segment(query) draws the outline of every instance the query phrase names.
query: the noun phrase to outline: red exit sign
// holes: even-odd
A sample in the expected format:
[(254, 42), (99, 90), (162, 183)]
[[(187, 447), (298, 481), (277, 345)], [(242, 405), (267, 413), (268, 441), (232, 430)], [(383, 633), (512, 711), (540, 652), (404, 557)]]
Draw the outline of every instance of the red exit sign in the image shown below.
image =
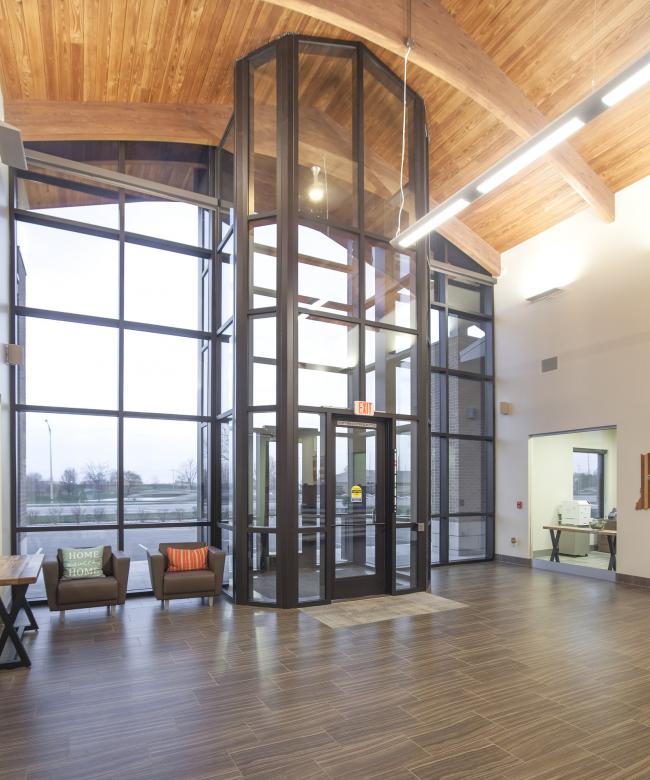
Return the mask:
[(372, 416), (374, 415), (374, 403), (369, 401), (360, 401), (358, 400), (354, 402), (354, 411), (355, 415)]

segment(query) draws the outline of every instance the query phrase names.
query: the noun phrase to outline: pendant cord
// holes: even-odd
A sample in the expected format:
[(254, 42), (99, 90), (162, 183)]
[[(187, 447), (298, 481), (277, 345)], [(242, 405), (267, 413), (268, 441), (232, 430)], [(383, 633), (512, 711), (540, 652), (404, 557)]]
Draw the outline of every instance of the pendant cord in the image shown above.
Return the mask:
[(405, 205), (404, 180), (404, 171), (406, 152), (406, 137), (407, 115), (408, 100), (407, 89), (407, 78), (408, 62), (411, 51), (413, 47), (413, 42), (411, 36), (411, 0), (408, 0), (407, 11), (407, 28), (406, 49), (404, 57), (403, 86), (403, 105), (402, 128), (401, 160), (400, 163), (400, 205), (398, 215), (396, 232), (395, 237), (399, 236), (401, 229), (401, 220)]

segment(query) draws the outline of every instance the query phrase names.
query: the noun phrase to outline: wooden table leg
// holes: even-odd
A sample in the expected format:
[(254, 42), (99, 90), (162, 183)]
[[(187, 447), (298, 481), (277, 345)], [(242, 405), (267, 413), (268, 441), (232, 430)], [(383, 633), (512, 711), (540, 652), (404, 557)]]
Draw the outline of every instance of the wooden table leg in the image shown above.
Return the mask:
[(616, 538), (610, 534), (607, 535), (608, 544), (610, 555), (608, 566), (608, 570), (616, 571)]
[[(27, 653), (22, 643), (19, 632), (15, 626), (15, 621), (19, 612), (24, 606), (26, 602), (25, 597), (27, 590), (27, 585), (12, 586), (12, 601), (11, 612), (7, 611), (5, 604), (0, 597), (0, 619), (4, 626), (0, 639), (0, 656), (6, 645), (8, 639), (10, 639), (17, 653), (18, 659), (0, 663), (0, 669), (10, 669), (23, 666), (27, 667), (31, 666), (31, 662)], [(33, 621), (33, 614), (31, 618)]]
[(552, 553), (551, 551), (550, 561), (555, 562), (560, 562), (559, 555), (559, 543), (561, 531), (559, 529), (555, 531), (549, 528), (551, 537), (552, 545)]

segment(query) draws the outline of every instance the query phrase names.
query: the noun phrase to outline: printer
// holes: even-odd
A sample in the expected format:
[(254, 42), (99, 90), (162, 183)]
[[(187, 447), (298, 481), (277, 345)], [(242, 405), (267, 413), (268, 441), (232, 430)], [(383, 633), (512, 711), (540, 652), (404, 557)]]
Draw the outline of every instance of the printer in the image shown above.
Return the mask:
[[(589, 526), (591, 519), (591, 506), (587, 500), (565, 500), (558, 506), (558, 519), (562, 525)], [(590, 534), (580, 533), (572, 533), (567, 529), (561, 532), (559, 550), (560, 554), (572, 556), (587, 556), (590, 549)]]

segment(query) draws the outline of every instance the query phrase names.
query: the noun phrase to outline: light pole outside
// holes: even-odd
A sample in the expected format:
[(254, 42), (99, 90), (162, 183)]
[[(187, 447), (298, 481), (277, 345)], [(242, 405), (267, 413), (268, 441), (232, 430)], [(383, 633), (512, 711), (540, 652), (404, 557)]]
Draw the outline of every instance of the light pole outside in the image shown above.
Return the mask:
[(47, 426), (49, 435), (49, 470), (50, 492), (50, 502), (52, 503), (54, 499), (53, 467), (52, 448), (52, 433), (50, 425), (48, 419), (43, 420)]

